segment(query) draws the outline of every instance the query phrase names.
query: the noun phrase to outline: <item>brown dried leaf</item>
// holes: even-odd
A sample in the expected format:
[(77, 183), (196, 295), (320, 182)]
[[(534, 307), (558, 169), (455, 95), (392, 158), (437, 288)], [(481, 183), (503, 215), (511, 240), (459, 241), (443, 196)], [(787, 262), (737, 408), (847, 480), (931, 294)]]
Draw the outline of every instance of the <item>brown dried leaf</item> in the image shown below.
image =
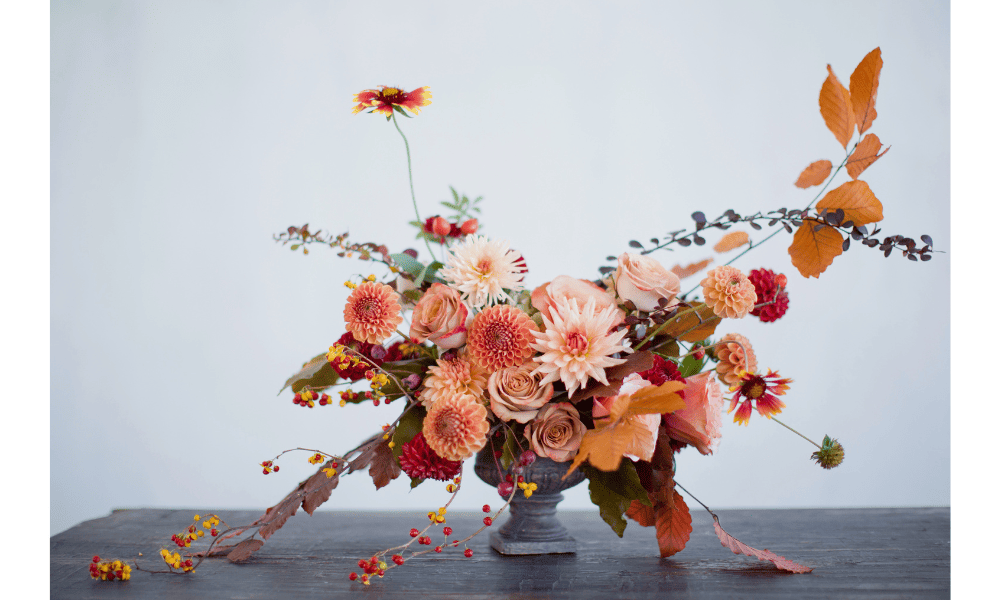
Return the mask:
[(238, 544), (222, 545), (217, 544), (209, 550), (203, 550), (191, 553), (185, 553), (184, 557), (196, 558), (228, 555)]
[(675, 317), (669, 321), (660, 333), (671, 336), (682, 341), (693, 342), (701, 341), (713, 334), (721, 319), (704, 303), (696, 302), (688, 306), (681, 306), (678, 312), (683, 313), (690, 308), (696, 308), (696, 310)]
[(832, 165), (831, 161), (823, 159), (812, 163), (804, 169), (795, 183), (796, 187), (805, 188), (822, 184), (829, 176), (832, 170)]
[(626, 512), (626, 516), (636, 521), (643, 526), (655, 526), (661, 557), (671, 556), (682, 550), (686, 545), (692, 531), (690, 511), (682, 497), (675, 489), (671, 470), (654, 470), (647, 472), (647, 477), (640, 477), (652, 503), (652, 507), (648, 507), (637, 501), (633, 501)]
[(681, 279), (688, 277), (706, 268), (709, 264), (713, 262), (714, 258), (708, 258), (701, 261), (693, 263), (683, 267), (679, 264), (673, 266), (670, 270)]
[(850, 80), (850, 94), (853, 110), (860, 135), (865, 133), (871, 126), (877, 115), (875, 108), (881, 69), (883, 65), (880, 48), (878, 47), (866, 55), (852, 74)]
[(656, 512), (652, 506), (648, 506), (637, 500), (633, 500), (626, 512), (626, 516), (637, 522), (640, 526), (648, 527), (656, 525)]
[(846, 168), (851, 178), (856, 180), (861, 173), (889, 150), (889, 148), (879, 154), (882, 145), (878, 137), (874, 134), (868, 134), (858, 145), (846, 164)]
[(883, 220), (882, 203), (876, 198), (866, 182), (859, 180), (847, 182), (826, 194), (816, 205), (817, 210), (824, 209), (831, 213), (843, 208), (845, 215), (845, 221), (853, 221), (855, 227)]
[(333, 489), (335, 489), (339, 483), (339, 473), (330, 477), (321, 469), (332, 467), (332, 461), (327, 461), (320, 470), (304, 482), (303, 495), (301, 505), (304, 511), (311, 516), (318, 507), (330, 498)]
[(228, 553), (227, 557), (230, 562), (238, 563), (246, 561), (254, 552), (258, 550), (264, 545), (264, 541), (257, 539), (247, 539), (237, 544), (235, 548)]
[(717, 253), (724, 253), (739, 247), (750, 243), (749, 235), (744, 231), (735, 231), (727, 234), (720, 239), (713, 248)]
[(828, 64), (828, 76), (822, 85), (819, 98), (820, 112), (828, 128), (842, 145), (846, 149), (847, 144), (853, 134), (855, 122), (850, 93), (839, 81)]
[(759, 550), (745, 544), (729, 534), (722, 529), (717, 516), (713, 514), (715, 531), (723, 546), (730, 549), (734, 554), (742, 554), (762, 560), (771, 562), (779, 569), (795, 573), (808, 573), (813, 569), (794, 562), (767, 550)]
[(349, 462), (347, 473), (352, 473), (367, 468), (375, 458), (377, 451), (377, 446), (383, 442), (381, 433), (370, 438), (361, 446), (358, 456)]
[(375, 449), (375, 455), (369, 468), (369, 473), (375, 485), (376, 489), (380, 489), (399, 476), (401, 472), (401, 468), (397, 463), (391, 448), (388, 447), (389, 440), (383, 440), (383, 442), (377, 445)]
[(818, 277), (832, 262), (834, 258), (843, 252), (843, 239), (838, 231), (834, 227), (824, 226), (818, 231), (813, 231), (814, 226), (819, 222), (814, 220), (810, 219), (803, 221), (794, 235), (792, 244), (788, 249), (792, 263), (804, 277)]

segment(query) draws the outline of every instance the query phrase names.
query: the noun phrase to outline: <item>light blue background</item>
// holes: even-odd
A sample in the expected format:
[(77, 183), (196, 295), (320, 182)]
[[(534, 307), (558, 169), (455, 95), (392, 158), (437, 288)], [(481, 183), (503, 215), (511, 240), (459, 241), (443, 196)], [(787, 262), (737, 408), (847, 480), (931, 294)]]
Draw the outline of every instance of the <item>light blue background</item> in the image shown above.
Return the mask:
[[(688, 214), (804, 207), (816, 193), (792, 186), (802, 168), (821, 157), (839, 163), (844, 151), (823, 124), (816, 102), (829, 62), (845, 84), (858, 61), (879, 45), (885, 61), (873, 130), (892, 150), (862, 176), (885, 205), (885, 234), (931, 235), (941, 250), (949, 250), (949, 18), (947, 2), (503, 3), (89, 2), (52, 2), (51, 157), (51, 533), (119, 507), (266, 508), (313, 470), (302, 454), (283, 458), (281, 474), (262, 477), (257, 463), (295, 445), (342, 452), (395, 417), (399, 406), (301, 409), (275, 392), (302, 361), (324, 350), (342, 333), (343, 279), (371, 268), (317, 247), (306, 257), (272, 243), (270, 235), (301, 223), (400, 249), (414, 246), (403, 143), (384, 118), (350, 114), (352, 94), (379, 84), (432, 88), (433, 102), (417, 119), (403, 121), (414, 154), (414, 182), (423, 216), (433, 215), (451, 185), (471, 196), (485, 195), (482, 233), (507, 239), (527, 257), (531, 288), (562, 274), (592, 279), (606, 256), (626, 251), (629, 238), (646, 239), (692, 225)], [(848, 457), (840, 468), (827, 472), (809, 462), (810, 444), (757, 416), (746, 429), (727, 422), (720, 447), (712, 458), (686, 450), (680, 454), (677, 480), (711, 507), (914, 506), (949, 505), (949, 254), (920, 265), (856, 245), (818, 279), (804, 280), (789, 263), (784, 234), (735, 263), (744, 270), (765, 266), (788, 274), (792, 308), (774, 325), (748, 319), (719, 326), (750, 337), (762, 365), (794, 378), (782, 419), (818, 441), (826, 433), (843, 441)], [(442, 484), (425, 484), (411, 493), (401, 480), (376, 493), (367, 474), (345, 477), (325, 507), (430, 510), (446, 497)], [(457, 507), (474, 508), (498, 498), (469, 471)], [(668, 267), (711, 255), (707, 247), (654, 255)], [(569, 490), (561, 507), (589, 508), (586, 487)]]

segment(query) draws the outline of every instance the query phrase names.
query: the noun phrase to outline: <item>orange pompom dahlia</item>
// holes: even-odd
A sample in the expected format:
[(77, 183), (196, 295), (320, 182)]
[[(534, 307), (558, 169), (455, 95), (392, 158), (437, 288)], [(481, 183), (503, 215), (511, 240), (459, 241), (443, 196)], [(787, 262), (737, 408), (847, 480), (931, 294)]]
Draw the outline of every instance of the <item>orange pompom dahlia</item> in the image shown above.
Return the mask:
[(721, 338), (715, 348), (715, 354), (719, 361), (716, 370), (720, 381), (728, 385), (735, 385), (740, 379), (740, 373), (746, 371), (755, 372), (757, 368), (757, 360), (752, 347), (748, 339), (740, 334), (730, 333)]
[(538, 331), (538, 327), (524, 311), (509, 305), (497, 305), (486, 309), (476, 315), (468, 331), (467, 348), (473, 359), (490, 372), (520, 365), (535, 353), (530, 345), (535, 341), (532, 332)]
[(486, 370), (468, 357), (464, 351), (456, 355), (447, 352), (435, 365), (428, 368), (428, 375), (424, 381), (424, 388), (420, 395), (420, 399), (425, 407), (431, 407), (435, 401), (444, 396), (459, 394), (469, 395), (485, 403), (484, 393), (486, 388), (489, 374)]
[(487, 410), (476, 398), (463, 394), (451, 394), (438, 399), (429, 410), (424, 420), (422, 431), (428, 446), (440, 457), (448, 460), (461, 461), (472, 456), (485, 446), (490, 426), (487, 417)]
[(419, 114), (421, 107), (431, 104), (430, 98), (432, 97), (428, 87), (420, 87), (410, 92), (406, 92), (399, 88), (379, 85), (377, 90), (373, 89), (366, 89), (354, 96), (354, 102), (358, 103), (353, 110), (354, 115), (369, 107), (389, 118), (396, 107), (409, 110), (415, 114)]
[(709, 271), (701, 283), (706, 304), (721, 318), (743, 318), (753, 309), (757, 301), (757, 296), (753, 283), (739, 270), (730, 266), (721, 266)]
[(344, 310), (344, 317), (347, 329), (358, 341), (373, 344), (380, 344), (393, 333), (402, 321), (401, 311), (396, 292), (385, 284), (369, 281), (365, 281), (354, 289), (349, 297)]

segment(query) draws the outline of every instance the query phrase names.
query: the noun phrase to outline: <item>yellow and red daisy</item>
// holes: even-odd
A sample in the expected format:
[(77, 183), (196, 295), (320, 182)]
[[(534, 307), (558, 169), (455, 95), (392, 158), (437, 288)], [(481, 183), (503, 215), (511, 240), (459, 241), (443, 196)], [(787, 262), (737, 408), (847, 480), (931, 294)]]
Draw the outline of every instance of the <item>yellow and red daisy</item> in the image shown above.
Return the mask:
[(408, 110), (419, 115), (420, 108), (431, 104), (431, 94), (428, 87), (420, 87), (410, 92), (406, 92), (399, 88), (379, 85), (377, 89), (367, 89), (355, 95), (353, 101), (357, 103), (352, 112), (356, 114), (368, 108), (375, 112), (381, 113), (388, 119), (392, 117), (394, 110), (400, 112), (405, 116), (409, 116), (404, 110)]
[(786, 405), (777, 396), (784, 395), (792, 380), (785, 378), (780, 378), (778, 373), (769, 370), (766, 375), (749, 372), (743, 372), (738, 382), (730, 388), (730, 392), (735, 392), (730, 401), (729, 413), (737, 409), (734, 418), (736, 424), (748, 424), (753, 409), (756, 409), (759, 414), (770, 419), (772, 415), (778, 414)]

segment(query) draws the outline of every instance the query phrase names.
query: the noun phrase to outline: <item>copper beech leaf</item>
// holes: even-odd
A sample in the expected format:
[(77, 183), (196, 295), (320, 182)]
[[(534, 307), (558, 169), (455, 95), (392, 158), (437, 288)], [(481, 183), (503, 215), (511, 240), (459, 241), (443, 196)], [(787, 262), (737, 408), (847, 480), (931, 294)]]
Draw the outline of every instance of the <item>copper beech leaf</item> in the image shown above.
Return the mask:
[(581, 390), (579, 397), (582, 400), (595, 396), (603, 397), (616, 395), (622, 384), (624, 378), (633, 373), (647, 370), (653, 367), (653, 353), (647, 350), (641, 350), (628, 355), (625, 359), (625, 363), (606, 369), (605, 376), (609, 383), (605, 385), (595, 380), (588, 382), (595, 385)]
[(816, 205), (816, 209), (825, 209), (830, 213), (842, 208), (845, 214), (845, 221), (851, 221), (856, 225), (863, 225), (883, 220), (882, 204), (875, 196), (866, 182), (859, 180), (846, 182), (837, 188), (829, 192)]
[(888, 146), (885, 151), (878, 153), (882, 146), (878, 137), (874, 134), (867, 134), (854, 151), (846, 164), (846, 168), (851, 178), (856, 180), (861, 173), (889, 150)]
[(804, 277), (818, 277), (832, 262), (834, 258), (843, 252), (843, 239), (840, 234), (835, 228), (825, 225), (815, 232), (814, 227), (820, 223), (814, 220), (810, 219), (802, 222), (793, 237), (793, 241), (788, 250), (792, 263)]
[(665, 326), (660, 332), (682, 341), (691, 342), (702, 341), (713, 334), (720, 320), (711, 308), (700, 302), (695, 302), (689, 305), (679, 307), (678, 315), (667, 321)]
[(264, 545), (264, 541), (257, 539), (246, 539), (239, 543), (232, 550), (228, 552), (227, 557), (230, 562), (238, 563), (246, 561), (254, 552), (258, 550)]
[(728, 233), (724, 236), (714, 245), (713, 249), (719, 253), (725, 253), (739, 247), (750, 243), (750, 239), (748, 233), (744, 231), (736, 231)]
[(829, 176), (832, 170), (832, 165), (831, 161), (823, 159), (812, 163), (804, 169), (795, 183), (795, 187), (806, 188), (822, 184)]
[(850, 93), (839, 81), (834, 74), (830, 65), (827, 65), (828, 75), (822, 86), (819, 98), (820, 112), (827, 126), (845, 149), (853, 134), (855, 122)]
[(673, 266), (670, 270), (677, 275), (679, 279), (684, 279), (706, 268), (709, 264), (713, 262), (714, 258), (708, 258), (703, 260), (683, 266), (683, 267), (679, 264)]
[(719, 522), (718, 517), (713, 514), (715, 531), (723, 546), (730, 549), (734, 554), (741, 554), (773, 563), (779, 569), (795, 573), (808, 573), (813, 569), (794, 562), (767, 550), (759, 550), (745, 544), (740, 541), (723, 530)]
[(860, 135), (870, 128), (877, 115), (875, 105), (878, 92), (880, 74), (883, 64), (880, 48), (878, 47), (863, 58), (850, 77), (850, 94), (852, 106)]
[(330, 366), (325, 353), (312, 358), (304, 364), (300, 371), (288, 378), (279, 393), (291, 385), (293, 393), (298, 393), (307, 386), (312, 389), (322, 389), (335, 384), (338, 380), (338, 376), (335, 370)]
[(686, 404), (676, 392), (683, 390), (685, 383), (669, 381), (659, 386), (647, 386), (630, 395), (616, 397), (608, 408), (610, 414), (607, 418), (595, 420), (595, 428), (585, 432), (576, 456), (564, 479), (585, 461), (603, 471), (615, 471), (619, 469), (624, 455), (629, 454), (646, 461), (650, 460), (656, 445), (658, 431), (648, 429), (633, 417), (646, 414), (661, 414), (683, 409)]
[(675, 489), (671, 470), (653, 470), (648, 472), (648, 477), (645, 483), (648, 487), (649, 497), (652, 503), (652, 507), (647, 507), (637, 502), (631, 502), (626, 515), (643, 526), (655, 526), (661, 558), (671, 556), (681, 551), (686, 545), (692, 531), (690, 511), (680, 494)]
[(375, 454), (369, 468), (369, 473), (377, 489), (384, 487), (391, 481), (400, 476), (401, 469), (388, 445), (389, 441), (384, 439), (383, 443), (378, 444), (375, 449)]

